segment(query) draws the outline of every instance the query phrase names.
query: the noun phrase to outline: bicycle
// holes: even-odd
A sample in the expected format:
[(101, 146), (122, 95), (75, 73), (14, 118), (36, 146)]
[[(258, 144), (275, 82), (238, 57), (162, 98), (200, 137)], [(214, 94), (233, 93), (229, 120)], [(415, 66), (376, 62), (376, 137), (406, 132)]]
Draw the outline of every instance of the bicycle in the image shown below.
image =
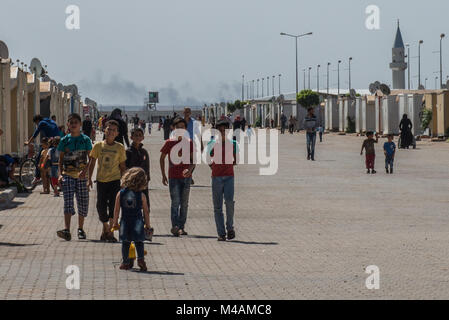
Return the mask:
[(34, 145), (28, 145), (28, 152), (26, 157), (24, 157), (20, 163), (19, 178), (21, 183), (27, 191), (31, 192), (37, 187), (38, 183), (33, 183), (35, 176), (36, 169), (37, 165), (37, 156), (34, 150)]

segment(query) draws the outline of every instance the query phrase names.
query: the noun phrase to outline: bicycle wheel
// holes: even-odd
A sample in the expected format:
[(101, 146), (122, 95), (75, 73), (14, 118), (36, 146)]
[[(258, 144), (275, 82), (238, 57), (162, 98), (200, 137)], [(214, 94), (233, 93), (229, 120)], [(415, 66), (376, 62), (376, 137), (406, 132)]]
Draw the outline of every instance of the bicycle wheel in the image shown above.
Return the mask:
[(30, 191), (34, 190), (36, 186), (35, 184), (33, 185), (32, 183), (35, 177), (36, 166), (35, 161), (34, 159), (29, 158), (22, 162), (20, 169), (20, 181), (27, 190)]

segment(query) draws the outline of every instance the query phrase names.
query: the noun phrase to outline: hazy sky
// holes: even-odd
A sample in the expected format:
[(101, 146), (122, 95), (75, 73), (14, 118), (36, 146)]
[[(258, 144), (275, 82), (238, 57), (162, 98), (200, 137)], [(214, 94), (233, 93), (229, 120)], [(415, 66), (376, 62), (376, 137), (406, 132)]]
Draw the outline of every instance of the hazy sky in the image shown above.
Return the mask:
[[(418, 39), (423, 39), (422, 56), (422, 78), (429, 78), (427, 85), (433, 89), (439, 65), (439, 37), (442, 32), (449, 33), (449, 0), (397, 0), (393, 1), (379, 0), (310, 1), (298, 0), (129, 0), (125, 1), (107, 0), (42, 0), (38, 1), (12, 0), (1, 0), (0, 21), (0, 39), (8, 44), (11, 58), (28, 62), (36, 56), (48, 67), (50, 77), (64, 84), (77, 83), (83, 97), (87, 96), (102, 104), (142, 104), (147, 90), (161, 90), (161, 104), (201, 104), (241, 97), (241, 78), (244, 73), (247, 80), (282, 74), (282, 92), (295, 92), (295, 51), (293, 39), (279, 36), (279, 32), (302, 33), (313, 31), (315, 35), (300, 40), (300, 69), (313, 65), (312, 84), (316, 88), (316, 65), (321, 64), (321, 88), (325, 83), (327, 61), (333, 63), (331, 70), (331, 86), (337, 87), (336, 61), (341, 58), (341, 87), (348, 87), (347, 59), (352, 55), (353, 87), (366, 89), (371, 82), (377, 80), (391, 84), (391, 50), (396, 30), (396, 20), (400, 18), (404, 41), (411, 44), (412, 76), (417, 76)], [(67, 31), (65, 8), (71, 4), (79, 5), (81, 13), (81, 30)], [(372, 4), (380, 7), (380, 30), (371, 31), (365, 28), (365, 8)], [(444, 79), (449, 73), (449, 54), (445, 54), (447, 62), (444, 71)], [(443, 52), (449, 52), (449, 37), (444, 42)], [(416, 86), (418, 79), (413, 77), (412, 82)], [(300, 78), (301, 88), (303, 78), (301, 70)]]

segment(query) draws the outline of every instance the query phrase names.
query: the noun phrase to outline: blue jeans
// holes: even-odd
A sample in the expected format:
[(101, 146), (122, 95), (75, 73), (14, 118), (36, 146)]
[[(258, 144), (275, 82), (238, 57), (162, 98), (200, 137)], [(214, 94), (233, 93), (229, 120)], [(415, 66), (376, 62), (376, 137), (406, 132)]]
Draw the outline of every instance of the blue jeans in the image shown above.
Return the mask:
[[(235, 206), (234, 197), (234, 176), (229, 176), (227, 177), (212, 177), (212, 192), (214, 209), (214, 213), (218, 236), (226, 236), (226, 231), (234, 231), (234, 204)], [(225, 227), (223, 211), (223, 197), (226, 207), (226, 230)]]
[(394, 166), (394, 159), (392, 157), (386, 156), (385, 161), (385, 168), (387, 169), (391, 168), (392, 170)]
[(307, 148), (308, 158), (311, 157), (311, 159), (314, 159), (315, 152), (316, 136), (316, 132), (307, 132), (306, 136), (307, 138)]
[(171, 201), (171, 215), (172, 227), (177, 227), (180, 229), (184, 229), (187, 218), (189, 197), (190, 193), (190, 189), (192, 178), (187, 178), (183, 179), (169, 179), (169, 185)]

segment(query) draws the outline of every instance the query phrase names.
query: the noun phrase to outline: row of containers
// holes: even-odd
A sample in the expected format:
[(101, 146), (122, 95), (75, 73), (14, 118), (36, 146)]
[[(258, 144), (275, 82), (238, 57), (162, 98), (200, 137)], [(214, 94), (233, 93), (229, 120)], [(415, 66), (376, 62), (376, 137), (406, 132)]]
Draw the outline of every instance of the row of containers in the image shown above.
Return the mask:
[[(4, 132), (0, 139), (0, 154), (9, 154), (22, 157), (26, 154), (24, 143), (33, 133), (36, 127), (33, 121), (33, 116), (40, 114), (45, 118), (56, 117), (57, 126), (66, 126), (67, 117), (71, 113), (78, 113), (84, 117), (90, 115), (93, 120), (98, 117), (96, 102), (87, 98), (83, 102), (75, 85), (64, 86), (49, 78), (44, 69), (40, 66), (40, 62), (35, 58), (32, 64), (33, 70), (27, 71), (25, 67), (18, 65), (14, 66), (11, 58), (8, 57), (8, 52), (5, 48), (5, 44), (0, 41), (2, 45), (0, 52), (0, 128)], [(39, 67), (36, 69), (36, 60)]]
[[(330, 132), (353, 132), (362, 134), (372, 130), (381, 134), (400, 134), (399, 125), (404, 113), (413, 123), (413, 135), (418, 136), (447, 137), (449, 133), (449, 90), (422, 90), (418, 91), (398, 90), (393, 90), (390, 95), (386, 96), (379, 92), (373, 95), (367, 94), (353, 97), (319, 93), (322, 103), (314, 109), (321, 127)], [(303, 121), (307, 113), (306, 109), (296, 103), (294, 98), (295, 94), (284, 95), (247, 101), (243, 109), (234, 112), (233, 116), (245, 117), (248, 123), (262, 128), (275, 127), (280, 127), (281, 112), (289, 119), (294, 116), (295, 129), (299, 130), (303, 129)], [(223, 116), (228, 116), (227, 104), (221, 102), (220, 104), (204, 105), (203, 112), (206, 122), (210, 123)], [(431, 120), (427, 130), (423, 130), (422, 125), (424, 110), (431, 111)]]

